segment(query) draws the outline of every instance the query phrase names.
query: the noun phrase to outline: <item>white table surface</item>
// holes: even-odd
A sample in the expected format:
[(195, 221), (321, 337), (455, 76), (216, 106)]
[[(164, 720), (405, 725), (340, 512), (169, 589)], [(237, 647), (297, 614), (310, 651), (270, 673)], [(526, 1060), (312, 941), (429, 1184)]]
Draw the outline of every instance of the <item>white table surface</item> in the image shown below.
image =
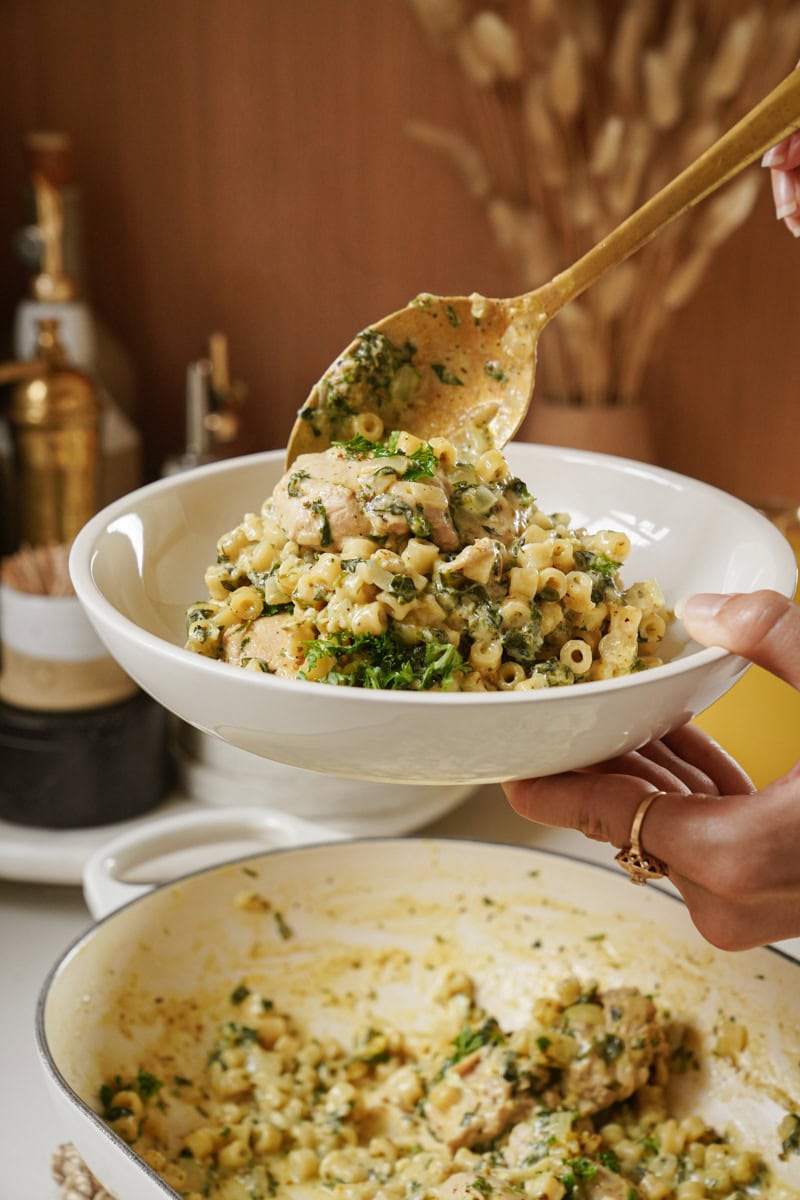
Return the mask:
[[(0, 1144), (0, 1200), (56, 1200), (60, 1192), (51, 1177), (50, 1161), (53, 1150), (66, 1139), (47, 1093), (35, 1046), (34, 1027), (37, 998), (49, 971), (69, 945), (92, 925), (80, 888), (0, 879)], [(526, 822), (509, 808), (499, 786), (482, 787), (454, 811), (414, 833), (528, 844), (607, 864), (613, 863), (613, 849), (570, 831), (549, 830)], [(794, 950), (794, 943), (784, 943), (784, 948)]]

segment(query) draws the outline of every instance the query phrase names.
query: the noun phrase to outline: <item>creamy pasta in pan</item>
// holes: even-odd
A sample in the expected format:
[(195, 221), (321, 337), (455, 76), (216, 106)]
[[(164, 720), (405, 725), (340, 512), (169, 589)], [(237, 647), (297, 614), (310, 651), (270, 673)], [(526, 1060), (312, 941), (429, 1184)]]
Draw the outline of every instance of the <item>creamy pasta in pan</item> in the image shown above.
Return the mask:
[(319, 453), (299, 456), (260, 508), (219, 539), (216, 562), (205, 573), (208, 596), (187, 610), (187, 649), (250, 670), (336, 685), (431, 691), (491, 691), (537, 689), (618, 677), (655, 666), (669, 617), (659, 583), (652, 579), (625, 586), (619, 574), (631, 548), (625, 533), (572, 528), (568, 513), (545, 513), (497, 449), (468, 460), (443, 437), (425, 441), (402, 431), (384, 437), (376, 417), (362, 434)]
[[(99, 1093), (104, 1118), (185, 1200), (262, 1200), (281, 1195), (327, 1195), (336, 1200), (634, 1200), (736, 1200), (797, 1194), (773, 1185), (764, 1161), (695, 1114), (673, 1116), (668, 1099), (670, 1077), (701, 1070), (693, 1033), (633, 986), (602, 989), (569, 976), (534, 1002), (528, 1022), (510, 1031), (476, 1002), (476, 981), (461, 970), (445, 974), (432, 1005), (440, 1010), (439, 1035), (421, 1037), (381, 1023), (358, 1031), (350, 1045), (308, 1030), (248, 981), (236, 982), (201, 1071), (188, 1075), (173, 1052), (157, 1065), (158, 1075), (143, 1065), (134, 1077), (108, 1079)], [(790, 1114), (778, 1134), (791, 1154), (800, 1122)], [(176, 1137), (174, 1112), (189, 1113)], [(715, 1053), (734, 1053), (734, 1048), (719, 1039)], [(747, 1032), (733, 1026), (726, 1038)]]

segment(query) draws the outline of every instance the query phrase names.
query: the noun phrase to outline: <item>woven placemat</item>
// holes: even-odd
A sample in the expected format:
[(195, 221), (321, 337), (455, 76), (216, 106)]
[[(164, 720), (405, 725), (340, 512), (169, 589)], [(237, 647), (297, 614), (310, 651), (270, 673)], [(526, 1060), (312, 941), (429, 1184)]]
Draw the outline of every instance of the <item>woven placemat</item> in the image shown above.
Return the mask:
[(51, 1169), (53, 1177), (60, 1189), (61, 1200), (114, 1200), (113, 1196), (95, 1179), (73, 1145), (69, 1142), (56, 1147), (51, 1160)]

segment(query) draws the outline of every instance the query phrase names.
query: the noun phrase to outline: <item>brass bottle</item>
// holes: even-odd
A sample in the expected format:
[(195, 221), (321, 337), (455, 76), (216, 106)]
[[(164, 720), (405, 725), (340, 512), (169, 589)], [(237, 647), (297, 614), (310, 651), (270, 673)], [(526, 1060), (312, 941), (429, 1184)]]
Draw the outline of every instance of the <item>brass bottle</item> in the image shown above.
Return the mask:
[(99, 501), (99, 452), (101, 405), (95, 382), (89, 374), (69, 363), (59, 340), (57, 319), (40, 320), (36, 360), (10, 365), (1, 373), (10, 379), (17, 364), (19, 381), (12, 394), (8, 412), (14, 455), (14, 471), (17, 506), (18, 541), (32, 545), (69, 542), (97, 510)]

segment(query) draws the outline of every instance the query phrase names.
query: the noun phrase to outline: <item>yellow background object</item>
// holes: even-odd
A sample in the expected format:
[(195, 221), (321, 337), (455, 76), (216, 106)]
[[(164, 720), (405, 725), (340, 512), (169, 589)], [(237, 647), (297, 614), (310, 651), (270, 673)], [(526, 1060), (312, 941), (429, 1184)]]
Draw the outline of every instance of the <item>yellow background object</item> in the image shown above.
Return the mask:
[[(707, 732), (737, 759), (759, 789), (784, 774), (800, 757), (800, 692), (761, 668), (753, 665), (731, 690), (696, 719), (694, 723)], [(796, 553), (800, 564), (800, 508), (789, 508), (778, 513), (770, 512), (777, 525), (785, 532)], [(794, 599), (800, 603), (800, 585)]]

